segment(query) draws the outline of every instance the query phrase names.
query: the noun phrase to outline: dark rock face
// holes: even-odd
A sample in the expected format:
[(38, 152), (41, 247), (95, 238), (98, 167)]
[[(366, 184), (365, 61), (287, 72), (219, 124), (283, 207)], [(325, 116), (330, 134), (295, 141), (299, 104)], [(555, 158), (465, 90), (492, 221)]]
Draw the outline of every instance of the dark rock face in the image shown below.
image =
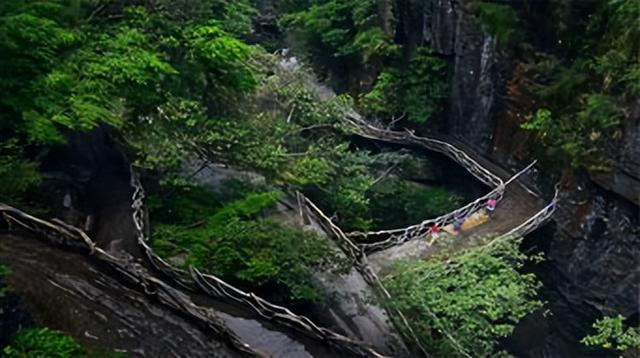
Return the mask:
[[(545, 357), (558, 356), (582, 356), (586, 354), (578, 340), (590, 333), (591, 322), (605, 315), (621, 313), (637, 324), (640, 319), (640, 238), (638, 205), (640, 201), (640, 103), (629, 104), (628, 116), (622, 139), (611, 155), (616, 164), (614, 170), (608, 175), (576, 174), (565, 187), (555, 219), (556, 225), (535, 240), (545, 240), (548, 261), (541, 273), (552, 314), (548, 323), (549, 328), (540, 343), (519, 351), (525, 356)], [(510, 68), (512, 61), (509, 56), (499, 51), (494, 38), (484, 33), (468, 8), (468, 1), (434, 0), (425, 6), (423, 26), (412, 30), (423, 32), (423, 37), (438, 53), (451, 58), (453, 74), (447, 126), (450, 134), (466, 143), (479, 152), (493, 155), (493, 159), (505, 167), (513, 167), (518, 160), (509, 149), (493, 143), (494, 134), (501, 130), (501, 124), (494, 119), (505, 105), (502, 95), (509, 75), (504, 69)], [(551, 173), (539, 173), (533, 180), (541, 187), (549, 187), (553, 179)]]
[[(631, 120), (627, 121), (627, 124), (624, 130), (625, 136), (624, 144), (622, 150), (621, 160), (619, 162), (619, 170), (632, 177), (637, 181), (640, 181), (640, 100), (636, 100), (634, 104), (630, 106), (631, 110), (629, 114)], [(640, 194), (636, 191), (636, 199), (637, 201)], [(640, 202), (636, 201), (636, 204), (640, 205)]]
[(116, 255), (127, 253), (136, 257), (140, 256), (137, 240), (132, 229), (131, 198), (133, 191), (130, 184), (129, 164), (123, 153), (111, 137), (109, 129), (98, 128), (88, 133), (69, 133), (66, 145), (54, 147), (42, 161), (41, 169), (47, 182), (48, 192), (47, 198), (54, 213), (68, 222), (80, 227), (84, 227), (95, 239), (99, 247), (103, 248)]
[(27, 303), (21, 297), (8, 292), (8, 288), (6, 282), (6, 278), (0, 275), (0, 347), (3, 347), (11, 343), (15, 334), (22, 328), (33, 326), (33, 319), (28, 310)]
[(610, 158), (615, 158), (614, 169), (607, 173), (591, 173), (590, 178), (604, 188), (618, 194), (637, 205), (640, 205), (640, 98), (633, 103), (628, 105), (627, 110), (628, 116), (622, 134), (623, 138), (617, 147), (611, 149)]
[[(628, 317), (638, 316), (640, 297), (640, 235), (638, 217), (638, 207), (612, 193), (607, 193), (585, 179), (566, 194), (565, 205), (560, 206), (556, 218), (558, 228), (550, 252), (551, 258), (562, 272), (577, 288), (572, 292), (566, 291), (566, 296), (581, 296), (582, 300), (605, 313), (616, 312)], [(563, 282), (558, 289), (563, 290)]]
[(497, 93), (499, 92), (500, 74), (497, 66), (499, 55), (495, 38), (483, 32), (464, 1), (444, 0), (435, 0), (425, 7), (423, 32), (425, 41), (431, 45), (437, 53), (451, 57), (453, 70), (447, 127), (450, 134), (484, 152), (489, 149), (495, 123), (494, 118), (498, 109)]
[[(591, 323), (603, 316), (621, 314), (637, 324), (640, 314), (640, 235), (638, 219), (638, 207), (615, 194), (607, 192), (592, 182), (585, 175), (574, 183), (564, 194), (556, 215), (555, 229), (548, 232), (551, 236), (546, 249), (547, 260), (538, 274), (545, 285), (544, 295), (552, 314), (549, 318), (550, 329), (543, 343), (527, 352), (527, 356), (537, 357), (566, 356), (607, 356), (606, 352), (594, 352), (579, 344), (581, 338), (591, 333)], [(542, 241), (549, 239), (539, 235), (532, 239)]]

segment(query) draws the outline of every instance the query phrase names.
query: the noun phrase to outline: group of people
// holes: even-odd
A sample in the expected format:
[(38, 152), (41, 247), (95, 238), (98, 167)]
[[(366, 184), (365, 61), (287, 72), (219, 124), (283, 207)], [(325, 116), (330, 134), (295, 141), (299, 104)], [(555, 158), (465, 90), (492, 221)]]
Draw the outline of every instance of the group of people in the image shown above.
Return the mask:
[[(486, 212), (490, 218), (492, 217), (497, 205), (497, 199), (492, 197), (487, 200), (485, 207)], [(457, 235), (461, 231), (462, 227), (466, 218), (462, 216), (456, 216), (452, 224), (453, 230)], [(435, 223), (431, 226), (430, 230), (432, 241), (436, 239), (440, 234), (442, 229), (438, 224), (439, 223)]]

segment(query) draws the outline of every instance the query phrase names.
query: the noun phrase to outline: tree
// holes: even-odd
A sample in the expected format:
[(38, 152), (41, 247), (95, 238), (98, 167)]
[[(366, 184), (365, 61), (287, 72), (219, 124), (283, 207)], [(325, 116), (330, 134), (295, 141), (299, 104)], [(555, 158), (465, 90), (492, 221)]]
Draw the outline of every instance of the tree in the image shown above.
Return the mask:
[(525, 116), (529, 119), (522, 127), (535, 133), (537, 141), (545, 147), (543, 154), (558, 166), (584, 167), (592, 171), (606, 171), (611, 169), (616, 148), (623, 137), (622, 124), (630, 118), (629, 103), (636, 101), (640, 92), (640, 61), (637, 37), (640, 26), (639, 3), (633, 0), (608, 0), (610, 1), (576, 3), (555, 11), (557, 18), (554, 22), (559, 38), (553, 42), (552, 48), (534, 52), (525, 51), (532, 56), (526, 59), (533, 62), (533, 83), (527, 88), (535, 94), (535, 102), (539, 103), (535, 113)]
[[(170, 259), (185, 255), (183, 266), (191, 265), (202, 271), (218, 275), (225, 279), (263, 292), (274, 300), (282, 302), (313, 301), (323, 299), (322, 295), (313, 284), (313, 272), (334, 272), (343, 268), (344, 264), (338, 257), (336, 249), (332, 247), (327, 238), (311, 232), (303, 231), (268, 218), (258, 217), (262, 212), (275, 204), (281, 194), (276, 192), (252, 193), (239, 200), (228, 203), (213, 212), (208, 216), (199, 216), (203, 220), (199, 227), (193, 228), (193, 222), (176, 222), (176, 218), (194, 218), (187, 214), (194, 212), (188, 209), (199, 206), (196, 197), (190, 197), (188, 201), (181, 194), (179, 207), (175, 201), (170, 206), (173, 220), (155, 226), (152, 243), (155, 250), (164, 257)], [(210, 201), (205, 207), (210, 209), (212, 204)]]
[(398, 53), (399, 47), (393, 44), (393, 34), (385, 32), (384, 21), (380, 16), (379, 2), (372, 0), (332, 0), (328, 1), (312, 1), (312, 5), (305, 8), (293, 6), (297, 10), (283, 16), (281, 22), (284, 26), (302, 45), (308, 61), (313, 64), (316, 72), (322, 75), (332, 75), (337, 85), (353, 91), (362, 90), (361, 85), (356, 83), (360, 79), (349, 72), (366, 76), (366, 71), (377, 73), (382, 67), (385, 57)]
[(598, 346), (603, 348), (615, 350), (619, 352), (632, 351), (640, 352), (640, 329), (637, 327), (627, 327), (624, 323), (625, 319), (621, 314), (614, 317), (606, 316), (596, 321), (592, 326), (596, 330), (596, 335), (587, 335), (580, 342), (588, 346)]
[[(462, 356), (462, 352), (478, 357), (491, 357), (497, 353), (499, 339), (508, 336), (521, 318), (543, 306), (535, 296), (539, 285), (533, 275), (518, 272), (527, 258), (517, 250), (519, 239), (499, 242), (487, 248), (482, 247), (424, 261), (404, 262), (397, 265), (384, 283), (391, 295), (391, 301), (383, 300), (386, 305), (399, 309), (404, 315), (423, 346), (437, 356), (455, 357)], [(402, 329), (402, 333), (407, 336), (407, 342), (412, 342), (412, 335)]]
[(393, 117), (400, 118), (406, 115), (409, 120), (420, 123), (424, 123), (433, 118), (442, 110), (444, 100), (448, 95), (448, 86), (446, 82), (446, 62), (438, 57), (433, 56), (428, 48), (420, 47), (408, 62), (407, 66), (398, 65), (386, 67), (379, 75), (371, 91), (362, 95), (360, 105), (369, 113), (378, 117), (387, 118)]

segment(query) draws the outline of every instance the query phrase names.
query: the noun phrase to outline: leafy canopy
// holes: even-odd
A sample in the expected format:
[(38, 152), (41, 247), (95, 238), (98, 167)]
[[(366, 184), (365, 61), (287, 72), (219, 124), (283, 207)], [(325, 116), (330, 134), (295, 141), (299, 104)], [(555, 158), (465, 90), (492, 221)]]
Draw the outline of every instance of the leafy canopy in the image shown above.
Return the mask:
[[(227, 204), (206, 217), (202, 225), (196, 228), (168, 223), (155, 226), (152, 244), (159, 254), (169, 259), (185, 255), (184, 265), (191, 265), (205, 272), (216, 274), (224, 278), (248, 287), (253, 287), (268, 294), (272, 299), (285, 302), (307, 300), (320, 300), (322, 296), (312, 283), (312, 276), (315, 271), (339, 270), (340, 261), (335, 250), (326, 239), (316, 234), (291, 227), (268, 218), (260, 218), (259, 214), (274, 205), (281, 195), (275, 191), (248, 195), (242, 199)], [(178, 217), (183, 217), (183, 208), (197, 207), (197, 203), (186, 205), (182, 198), (182, 205), (171, 207)]]
[[(384, 283), (393, 298), (392, 302), (382, 301), (387, 305), (398, 309), (403, 312), (413, 330), (424, 347), (437, 356), (458, 357), (463, 352), (479, 357), (493, 357), (497, 352), (499, 339), (510, 335), (518, 321), (527, 314), (541, 307), (542, 303), (536, 299), (536, 292), (539, 285), (533, 275), (518, 272), (527, 258), (517, 248), (517, 240), (511, 240), (496, 243), (492, 248), (478, 248), (456, 253), (451, 256), (430, 259), (426, 261), (400, 262)], [(402, 331), (409, 343), (412, 339), (411, 333)]]
[(624, 323), (625, 319), (621, 314), (614, 317), (606, 316), (596, 321), (592, 326), (595, 330), (596, 334), (584, 337), (580, 342), (588, 346), (597, 346), (608, 349), (613, 349), (617, 351), (622, 352), (632, 349), (640, 351), (640, 330), (636, 327), (627, 327)]
[(640, 95), (640, 61), (637, 37), (640, 22), (638, 2), (633, 0), (610, 0), (599, 2), (586, 2), (581, 6), (560, 8), (555, 14), (558, 38), (551, 49), (533, 54), (532, 68), (536, 79), (529, 87), (536, 97), (536, 102), (540, 103), (536, 112), (522, 127), (534, 132), (545, 148), (546, 156), (558, 164), (586, 168), (593, 171), (609, 170), (613, 164), (610, 158), (615, 156), (615, 149), (623, 137), (622, 124), (630, 118), (630, 112), (623, 110)]

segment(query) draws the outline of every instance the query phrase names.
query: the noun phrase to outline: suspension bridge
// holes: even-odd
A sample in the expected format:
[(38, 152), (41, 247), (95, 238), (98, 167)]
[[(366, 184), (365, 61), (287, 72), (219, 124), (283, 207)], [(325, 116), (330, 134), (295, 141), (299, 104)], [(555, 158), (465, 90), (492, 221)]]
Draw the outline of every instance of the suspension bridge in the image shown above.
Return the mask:
[[(396, 131), (377, 127), (361, 119), (356, 113), (345, 119), (346, 123), (353, 128), (354, 132), (359, 136), (373, 140), (421, 148), (441, 153), (448, 157), (464, 168), (477, 179), (492, 189), (486, 194), (455, 210), (435, 218), (428, 218), (419, 223), (402, 228), (365, 232), (356, 231), (344, 234), (348, 238), (364, 252), (374, 273), (382, 272), (396, 261), (406, 259), (421, 259), (431, 255), (438, 250), (437, 243), (431, 236), (431, 230), (434, 225), (447, 229), (448, 233), (441, 236), (449, 240), (449, 248), (458, 249), (472, 245), (480, 240), (488, 237), (501, 238), (524, 235), (544, 224), (553, 214), (558, 195), (557, 187), (553, 198), (546, 204), (541, 197), (518, 179), (535, 165), (535, 161), (517, 173), (511, 174), (452, 138), (436, 137), (421, 137), (408, 130)], [(494, 213), (489, 218), (483, 210), (490, 198), (496, 199), (498, 204)], [(450, 229), (455, 219), (463, 219), (462, 230), (456, 233)]]
[[(446, 228), (458, 217), (472, 221), (481, 213), (488, 199), (493, 198), (498, 201), (497, 209), (490, 219), (464, 226), (458, 234), (448, 236), (455, 249), (463, 248), (478, 242), (482, 238), (491, 237), (492, 241), (484, 245), (518, 236), (525, 235), (543, 225), (551, 218), (555, 210), (558, 196), (557, 186), (553, 199), (546, 203), (532, 190), (526, 187), (518, 178), (533, 166), (535, 162), (512, 175), (451, 138), (420, 137), (409, 131), (395, 131), (376, 127), (354, 116), (344, 119), (357, 135), (370, 139), (433, 150), (449, 157), (490, 188), (489, 192), (460, 208), (436, 218), (428, 218), (421, 222), (404, 228), (366, 232), (345, 232), (307, 198), (297, 192), (300, 214), (318, 223), (352, 261), (369, 285), (376, 288), (388, 298), (392, 298), (378, 277), (395, 262), (402, 259), (423, 259), (438, 250), (438, 242), (431, 239), (431, 229), (434, 224)], [(354, 356), (380, 357), (384, 356), (364, 343), (316, 324), (306, 317), (296, 314), (284, 307), (273, 304), (249, 292), (245, 292), (212, 275), (193, 269), (185, 271), (173, 267), (157, 255), (148, 244), (149, 228), (143, 204), (144, 192), (136, 174), (131, 172), (131, 185), (134, 190), (131, 207), (138, 245), (155, 271), (161, 272), (166, 279), (190, 292), (195, 292), (236, 303), (275, 323), (296, 330)], [(56, 243), (65, 242), (68, 246), (82, 247), (97, 259), (106, 263), (153, 295), (163, 292), (163, 304), (182, 310), (217, 334), (226, 337), (227, 341), (238, 350), (248, 355), (256, 355), (255, 351), (215, 318), (179, 295), (175, 295), (168, 285), (138, 265), (113, 256), (100, 248), (83, 231), (56, 220), (50, 222), (36, 218), (4, 204), (0, 204), (0, 213), (7, 221), (49, 238)], [(389, 314), (396, 316), (399, 322), (413, 335), (411, 328), (401, 311), (387, 306)], [(414, 341), (425, 356), (430, 356), (414, 335)]]

